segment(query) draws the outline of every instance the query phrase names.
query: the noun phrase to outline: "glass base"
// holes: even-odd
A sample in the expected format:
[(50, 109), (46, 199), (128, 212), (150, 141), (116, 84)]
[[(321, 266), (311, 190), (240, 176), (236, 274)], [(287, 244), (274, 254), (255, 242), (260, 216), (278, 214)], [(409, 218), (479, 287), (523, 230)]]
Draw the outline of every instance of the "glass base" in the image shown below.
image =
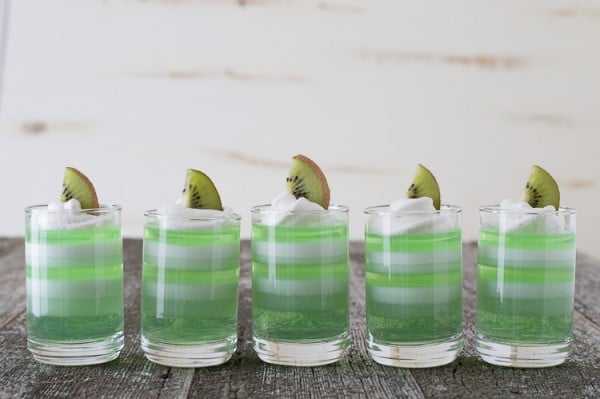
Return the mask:
[(146, 358), (152, 362), (166, 366), (191, 368), (215, 366), (220, 365), (230, 360), (237, 347), (237, 336), (232, 336), (221, 342), (217, 342), (208, 344), (173, 344), (161, 342), (152, 342), (142, 335), (141, 340), (141, 346)]
[(124, 337), (122, 331), (110, 337), (102, 340), (86, 342), (76, 342), (70, 343), (66, 342), (44, 341), (28, 337), (28, 348), (35, 359), (40, 362), (52, 365), (67, 366), (79, 366), (99, 364), (109, 362), (118, 357), (124, 345)]
[(278, 365), (297, 366), (317, 366), (329, 364), (339, 361), (344, 354), (350, 343), (349, 333), (345, 333), (331, 340), (316, 342), (295, 342), (271, 341), (255, 336), (253, 338), (253, 347), (259, 358), (265, 362)]
[(406, 344), (383, 344), (377, 343), (371, 335), (366, 343), (371, 358), (377, 363), (388, 366), (407, 368), (425, 368), (441, 366), (448, 364), (455, 360), (463, 347), (463, 338), (461, 333), (450, 340), (442, 342), (428, 343), (416, 344), (418, 343)]
[(571, 341), (570, 339), (562, 343), (556, 344), (524, 344), (520, 343), (514, 344), (500, 343), (488, 340), (479, 335), (476, 340), (476, 348), (483, 360), (488, 363), (501, 366), (530, 368), (547, 367), (555, 366), (563, 363), (568, 356), (571, 348)]

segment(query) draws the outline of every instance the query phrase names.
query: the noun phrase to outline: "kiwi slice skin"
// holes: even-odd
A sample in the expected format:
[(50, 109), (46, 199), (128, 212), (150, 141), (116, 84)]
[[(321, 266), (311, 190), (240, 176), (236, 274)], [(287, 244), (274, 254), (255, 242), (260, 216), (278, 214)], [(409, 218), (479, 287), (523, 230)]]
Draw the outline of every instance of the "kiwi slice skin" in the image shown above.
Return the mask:
[(186, 175), (185, 183), (183, 191), (181, 205), (188, 208), (203, 209), (223, 210), (221, 200), (218, 192), (212, 180), (203, 172), (193, 169), (188, 169)]
[(287, 191), (292, 194), (297, 198), (303, 197), (318, 204), (325, 209), (328, 209), (330, 200), (330, 189), (326, 177), (318, 165), (314, 161), (302, 154), (299, 154), (292, 157), (292, 163), (286, 182)]
[(407, 198), (412, 198), (429, 197), (433, 200), (433, 204), (436, 210), (440, 210), (441, 203), (440, 196), (440, 190), (437, 181), (431, 172), (421, 164), (418, 164), (418, 166), (412, 182), (407, 192)]
[(77, 199), (80, 203), (82, 209), (95, 209), (99, 208), (99, 204), (96, 192), (92, 183), (85, 175), (78, 170), (72, 167), (66, 167), (63, 182), (63, 190), (60, 198), (61, 202), (66, 202), (72, 199)]
[(533, 165), (530, 175), (528, 177), (526, 185), (521, 199), (534, 208), (542, 208), (548, 205), (552, 205), (555, 209), (559, 210), (560, 200), (560, 193), (557, 182), (555, 180), (545, 169), (537, 165)]

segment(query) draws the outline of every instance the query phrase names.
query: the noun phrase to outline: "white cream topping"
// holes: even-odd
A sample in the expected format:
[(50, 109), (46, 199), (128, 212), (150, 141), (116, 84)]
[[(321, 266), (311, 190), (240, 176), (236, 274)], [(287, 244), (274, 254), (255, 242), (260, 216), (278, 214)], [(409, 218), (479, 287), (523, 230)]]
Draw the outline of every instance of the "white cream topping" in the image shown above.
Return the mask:
[(224, 208), (224, 211), (209, 209), (197, 209), (184, 207), (179, 204), (158, 208), (156, 218), (158, 222), (158, 227), (162, 229), (183, 230), (208, 230), (224, 226), (228, 223), (233, 223), (237, 216), (231, 208)]
[(458, 228), (458, 223), (456, 218), (452, 215), (437, 211), (434, 206), (432, 198), (426, 197), (418, 198), (401, 198), (391, 202), (387, 209), (388, 213), (384, 215), (368, 215), (369, 220), (368, 223), (369, 232), (384, 235), (390, 235), (406, 233), (442, 233), (454, 230)]
[[(72, 199), (66, 202), (52, 202), (48, 204), (46, 208), (32, 208), (30, 224), (32, 229), (47, 230), (71, 230), (102, 226), (111, 222), (114, 216), (111, 212), (94, 215), (82, 211), (80, 203), (77, 199)], [(110, 208), (110, 205), (101, 205), (101, 208)]]
[(527, 202), (515, 201), (510, 199), (506, 199), (501, 202), (499, 209), (511, 212), (501, 213), (498, 218), (498, 228), (500, 232), (532, 232), (555, 233), (565, 232), (565, 222), (564, 218), (556, 213), (557, 210), (551, 205), (541, 208), (533, 208)]
[(316, 226), (335, 222), (336, 218), (334, 214), (328, 212), (318, 204), (302, 197), (296, 199), (293, 194), (285, 193), (279, 195), (273, 200), (269, 209), (265, 211), (262, 220), (262, 224), (272, 226), (284, 224), (297, 226)]

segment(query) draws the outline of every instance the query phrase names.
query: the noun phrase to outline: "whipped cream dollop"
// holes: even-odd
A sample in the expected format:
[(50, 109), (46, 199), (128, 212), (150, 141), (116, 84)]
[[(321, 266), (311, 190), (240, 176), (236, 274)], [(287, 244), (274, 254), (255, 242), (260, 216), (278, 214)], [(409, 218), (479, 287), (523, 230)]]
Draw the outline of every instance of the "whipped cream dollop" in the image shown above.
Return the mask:
[[(66, 202), (50, 202), (47, 207), (33, 208), (31, 212), (30, 226), (34, 229), (47, 230), (70, 230), (101, 226), (112, 222), (114, 215), (110, 212), (95, 215), (90, 213), (82, 212), (81, 205), (77, 199), (72, 199)], [(110, 205), (102, 205), (99, 207), (109, 209)]]
[(274, 198), (269, 208), (263, 211), (262, 224), (273, 226), (282, 224), (304, 226), (317, 226), (322, 224), (336, 221), (336, 215), (328, 212), (322, 206), (303, 197), (297, 198), (292, 194), (286, 193), (282, 193)]
[(532, 232), (557, 233), (565, 231), (565, 218), (558, 214), (556, 209), (551, 205), (541, 208), (534, 208), (526, 202), (518, 201), (514, 201), (511, 199), (505, 199), (500, 204), (499, 209), (509, 212), (500, 213), (498, 220), (498, 228), (500, 232)]
[(369, 232), (382, 235), (390, 235), (406, 233), (443, 233), (458, 229), (458, 219), (455, 215), (436, 210), (433, 204), (433, 200), (428, 197), (421, 197), (419, 198), (400, 198), (391, 202), (387, 208), (381, 209), (386, 213), (382, 215), (372, 214), (367, 215), (369, 219), (368, 224)]
[(224, 210), (202, 209), (189, 208), (181, 206), (179, 202), (175, 205), (167, 206), (159, 208), (154, 213), (158, 222), (158, 227), (162, 229), (181, 230), (192, 230), (211, 229), (236, 224), (240, 217), (230, 208), (224, 208)]

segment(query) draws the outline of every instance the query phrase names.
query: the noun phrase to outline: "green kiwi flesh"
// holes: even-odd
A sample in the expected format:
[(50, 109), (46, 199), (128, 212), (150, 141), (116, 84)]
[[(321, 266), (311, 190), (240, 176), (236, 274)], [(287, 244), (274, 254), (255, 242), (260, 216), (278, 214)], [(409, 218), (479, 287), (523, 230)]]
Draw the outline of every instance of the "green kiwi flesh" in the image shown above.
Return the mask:
[(293, 157), (289, 174), (286, 180), (287, 191), (292, 194), (297, 198), (303, 197), (318, 204), (325, 209), (328, 209), (330, 200), (330, 190), (324, 174), (318, 165), (308, 157), (298, 154)]
[(96, 192), (92, 183), (85, 175), (75, 168), (70, 167), (66, 167), (63, 182), (63, 190), (60, 198), (61, 202), (66, 202), (72, 199), (77, 199), (80, 203), (82, 209), (94, 209), (99, 208), (99, 205)]
[(202, 172), (192, 169), (188, 169), (186, 175), (185, 183), (182, 196), (181, 204), (185, 207), (189, 208), (223, 210), (221, 200), (218, 191), (210, 178)]
[(560, 194), (558, 185), (553, 177), (545, 170), (539, 166), (534, 165), (529, 176), (522, 196), (522, 200), (528, 203), (534, 208), (542, 208), (548, 205), (552, 205), (555, 209), (559, 209), (560, 199)]
[(407, 195), (408, 198), (412, 198), (429, 197), (433, 200), (433, 204), (436, 210), (440, 210), (440, 192), (438, 184), (435, 178), (431, 172), (419, 163), (411, 185), (408, 190)]

